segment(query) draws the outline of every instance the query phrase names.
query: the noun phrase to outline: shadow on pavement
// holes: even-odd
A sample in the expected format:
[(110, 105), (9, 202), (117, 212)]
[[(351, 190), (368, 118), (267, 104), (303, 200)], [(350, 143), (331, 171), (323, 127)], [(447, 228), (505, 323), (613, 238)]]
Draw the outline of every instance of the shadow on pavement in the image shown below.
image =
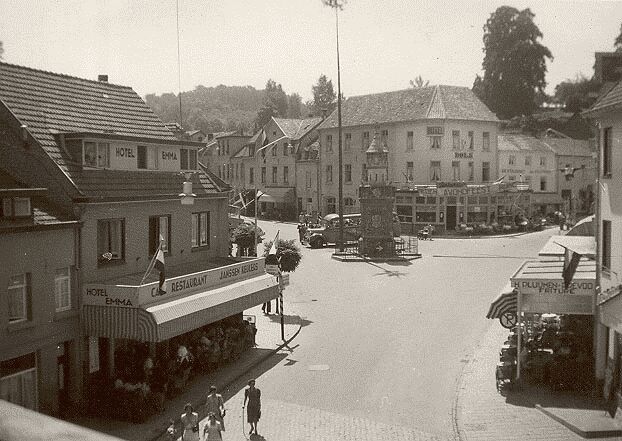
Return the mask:
[[(300, 327), (305, 327), (313, 323), (312, 321), (303, 318), (297, 315), (290, 315), (284, 314), (283, 316), (284, 320), (284, 324), (296, 325), (300, 325)], [(274, 314), (270, 314), (272, 315), (268, 315), (269, 319), (273, 322), (280, 323), (280, 315)]]
[(514, 390), (509, 392), (506, 397), (506, 403), (517, 406), (534, 408), (536, 404), (546, 407), (567, 408), (593, 410), (609, 410), (610, 407), (605, 400), (590, 396), (589, 392), (571, 391), (552, 391), (549, 386), (539, 385), (528, 385), (519, 390)]
[(390, 277), (400, 277), (405, 276), (408, 274), (405, 272), (403, 272), (395, 270), (391, 270), (384, 268), (381, 266), (375, 263), (370, 261), (366, 261), (366, 263), (379, 269), (383, 271), (382, 272), (374, 274), (373, 276), (380, 276), (384, 275)]

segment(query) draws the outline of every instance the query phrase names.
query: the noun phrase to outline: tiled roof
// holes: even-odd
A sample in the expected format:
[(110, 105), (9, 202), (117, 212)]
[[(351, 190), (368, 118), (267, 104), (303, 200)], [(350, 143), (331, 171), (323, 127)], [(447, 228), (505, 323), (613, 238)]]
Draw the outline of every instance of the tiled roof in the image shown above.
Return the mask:
[(294, 141), (298, 140), (304, 136), (310, 131), (314, 129), (323, 119), (320, 117), (313, 117), (315, 118), (298, 119), (273, 118), (276, 123), (290, 140)]
[(542, 141), (548, 145), (557, 155), (582, 156), (592, 156), (592, 151), (590, 148), (590, 142), (587, 140), (580, 140), (569, 138), (563, 138), (545, 137)]
[[(72, 174), (77, 185), (87, 199), (92, 200), (102, 199), (111, 200), (119, 200), (146, 197), (154, 197), (177, 198), (182, 191), (184, 177), (179, 173), (159, 171), (135, 171), (100, 169), (95, 170), (75, 171)], [(210, 177), (202, 171), (192, 174), (193, 192), (199, 197), (219, 192), (220, 190)]]
[(541, 140), (532, 136), (516, 134), (500, 134), (498, 137), (498, 151), (527, 151), (547, 153), (554, 153), (553, 149), (547, 144)]
[(606, 93), (600, 96), (599, 98), (590, 109), (585, 112), (587, 114), (600, 111), (607, 110), (613, 108), (622, 106), (622, 81), (620, 81)]
[[(342, 126), (346, 127), (428, 119), (453, 119), (487, 121), (498, 122), (497, 118), (475, 95), (469, 88), (461, 87), (440, 85), (367, 95), (349, 97), (342, 103)], [(334, 110), (329, 117), (317, 128), (321, 129), (337, 127), (337, 114)]]
[(70, 171), (68, 165), (70, 158), (57, 144), (52, 132), (80, 132), (113, 133), (121, 135), (142, 137), (165, 140), (176, 140), (174, 135), (135, 92), (129, 87), (78, 78), (0, 62), (0, 100), (17, 118), (21, 123), (26, 125), (30, 134), (37, 140), (56, 164), (66, 173)]

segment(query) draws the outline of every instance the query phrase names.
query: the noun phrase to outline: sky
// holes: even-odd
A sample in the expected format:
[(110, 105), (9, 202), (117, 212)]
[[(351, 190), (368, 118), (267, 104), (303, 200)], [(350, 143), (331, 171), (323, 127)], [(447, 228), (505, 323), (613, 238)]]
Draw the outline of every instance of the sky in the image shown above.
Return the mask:
[[(317, 0), (179, 0), (179, 27), (180, 71), (177, 54), (176, 0), (0, 0), (0, 40), (4, 44), (6, 62), (95, 80), (99, 74), (108, 74), (110, 83), (129, 85), (142, 96), (151, 93), (177, 92), (179, 72), (182, 92), (198, 86), (237, 85), (262, 89), (269, 78), (281, 84), (287, 93), (299, 93), (305, 101), (312, 98), (311, 88), (322, 73), (337, 84), (335, 22), (335, 12)], [(493, 0), (469, 1), (431, 0), (348, 0), (339, 17), (339, 32), (342, 91), (346, 97), (408, 88), (410, 80), (420, 75), (431, 83), (471, 87), (476, 74), (481, 73), (483, 25), (498, 6), (507, 5), (520, 9), (530, 8), (543, 35), (541, 42), (551, 50), (555, 60), (547, 62), (547, 93), (553, 93), (555, 85), (580, 73), (592, 77), (595, 51), (611, 51), (622, 22), (622, 1), (598, 1), (542, 0), (502, 2)]]

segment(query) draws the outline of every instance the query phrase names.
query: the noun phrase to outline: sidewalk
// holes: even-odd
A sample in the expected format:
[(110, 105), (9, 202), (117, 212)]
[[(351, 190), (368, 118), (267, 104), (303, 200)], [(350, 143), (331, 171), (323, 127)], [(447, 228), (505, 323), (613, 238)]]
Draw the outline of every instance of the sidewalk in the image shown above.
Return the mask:
[(245, 380), (248, 372), (275, 354), (298, 335), (301, 328), (300, 317), (295, 314), (286, 301), (284, 307), (285, 314), (284, 327), (286, 344), (281, 339), (280, 317), (274, 314), (269, 316), (263, 314), (260, 305), (244, 312), (245, 315), (255, 315), (257, 331), (256, 338), (257, 346), (246, 351), (234, 362), (220, 369), (212, 374), (195, 378), (190, 387), (183, 393), (165, 402), (165, 410), (159, 414), (153, 416), (144, 423), (138, 424), (101, 418), (87, 417), (80, 417), (70, 422), (126, 440), (166, 440), (165, 432), (170, 418), (177, 422), (176, 427), (179, 428), (179, 419), (183, 411), (184, 404), (191, 402), (202, 420), (205, 416), (202, 407), (209, 385), (216, 385), (226, 401), (231, 396), (235, 395), (236, 391), (229, 391), (228, 387), (239, 380)]
[(601, 401), (568, 393), (549, 392), (547, 388), (527, 387), (518, 392), (510, 392), (506, 398), (496, 391), (495, 371), (499, 350), (505, 339), (508, 331), (495, 322), (489, 328), (464, 369), (458, 388), (454, 411), (458, 438), (463, 441), (496, 440), (540, 440), (554, 441), (581, 440), (585, 438), (598, 438), (602, 440), (622, 440), (622, 426), (609, 417)]

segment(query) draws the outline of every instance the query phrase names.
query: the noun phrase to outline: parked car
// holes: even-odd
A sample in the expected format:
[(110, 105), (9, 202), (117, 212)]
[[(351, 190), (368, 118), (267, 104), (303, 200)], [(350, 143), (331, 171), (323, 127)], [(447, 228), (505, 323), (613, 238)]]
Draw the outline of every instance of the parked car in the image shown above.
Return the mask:
[[(304, 238), (311, 248), (320, 248), (327, 244), (336, 244), (339, 237), (339, 214), (328, 214), (323, 218), (319, 227), (309, 227)], [(356, 214), (347, 214), (343, 216), (344, 230), (344, 241), (349, 242), (358, 240), (362, 236), (361, 217), (361, 213)], [(397, 214), (393, 213), (393, 223), (392, 228), (393, 236), (400, 236), (401, 228)]]

